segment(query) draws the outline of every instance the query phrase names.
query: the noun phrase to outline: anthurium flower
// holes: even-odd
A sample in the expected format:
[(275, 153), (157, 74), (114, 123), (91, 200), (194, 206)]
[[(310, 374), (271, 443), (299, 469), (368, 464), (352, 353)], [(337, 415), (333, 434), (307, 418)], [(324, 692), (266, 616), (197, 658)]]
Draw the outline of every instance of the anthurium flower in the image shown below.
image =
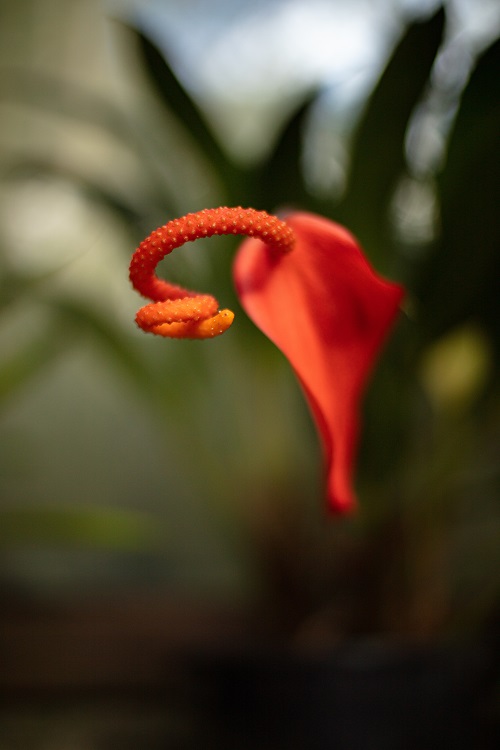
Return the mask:
[(344, 228), (326, 219), (307, 213), (292, 213), (283, 221), (264, 212), (239, 208), (210, 209), (175, 220), (156, 230), (137, 248), (130, 266), (130, 279), (137, 290), (154, 301), (139, 311), (135, 319), (143, 329), (166, 337), (185, 338), (210, 338), (224, 332), (232, 324), (234, 316), (230, 310), (220, 310), (216, 299), (168, 283), (155, 275), (156, 264), (170, 251), (188, 241), (216, 234), (245, 234), (249, 236), (241, 245), (234, 262), (234, 281), (242, 306), (253, 321), (287, 357), (303, 388), (322, 442), (326, 466), (328, 507), (335, 512), (347, 512), (356, 506), (352, 483), (359, 428), (359, 404), (374, 363), (395, 318), (403, 295), (402, 287), (383, 279), (372, 269), (352, 235)]

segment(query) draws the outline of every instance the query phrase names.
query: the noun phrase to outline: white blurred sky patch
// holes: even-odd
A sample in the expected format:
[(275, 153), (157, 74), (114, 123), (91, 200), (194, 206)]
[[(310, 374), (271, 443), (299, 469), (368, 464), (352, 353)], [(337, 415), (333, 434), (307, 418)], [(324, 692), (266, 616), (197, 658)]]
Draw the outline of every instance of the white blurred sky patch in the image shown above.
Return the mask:
[[(142, 18), (148, 29), (161, 43), (169, 47), (194, 80), (202, 82), (220, 95), (242, 98), (248, 95), (259, 97), (263, 91), (309, 85), (313, 82), (341, 79), (357, 74), (362, 68), (371, 66), (381, 54), (386, 34), (395, 33), (394, 22), (382, 17), (380, 1), (355, 0), (350, 4), (320, 0), (289, 0), (280, 2), (274, 1), (241, 4), (241, 12), (230, 17), (223, 12), (205, 16), (202, 11), (197, 23), (193, 16), (190, 23), (186, 18), (186, 12), (165, 14), (165, 3), (156, 2)], [(185, 47), (186, 27), (188, 25), (189, 49)]]

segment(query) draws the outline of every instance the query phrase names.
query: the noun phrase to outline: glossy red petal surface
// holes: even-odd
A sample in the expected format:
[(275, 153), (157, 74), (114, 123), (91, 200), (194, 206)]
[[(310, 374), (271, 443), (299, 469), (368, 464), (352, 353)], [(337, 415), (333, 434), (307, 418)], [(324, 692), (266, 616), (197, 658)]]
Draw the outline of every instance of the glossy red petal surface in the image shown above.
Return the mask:
[(330, 510), (341, 513), (352, 510), (356, 503), (352, 485), (359, 426), (359, 407), (365, 384), (381, 347), (397, 314), (403, 294), (403, 288), (378, 276), (369, 264), (355, 240), (344, 228), (328, 220), (307, 213), (294, 213), (285, 218), (297, 237), (292, 252), (278, 254), (256, 239), (246, 239), (240, 247), (234, 263), (234, 280), (242, 305), (251, 319), (286, 356), (302, 384), (322, 441), (327, 471), (327, 494)]

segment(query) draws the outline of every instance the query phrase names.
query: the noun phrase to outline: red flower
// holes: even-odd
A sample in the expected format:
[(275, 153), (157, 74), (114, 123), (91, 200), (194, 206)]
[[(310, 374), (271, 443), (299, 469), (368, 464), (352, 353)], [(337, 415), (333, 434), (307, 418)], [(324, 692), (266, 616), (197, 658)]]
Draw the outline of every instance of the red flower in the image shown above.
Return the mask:
[(215, 234), (247, 234), (251, 236), (240, 247), (234, 265), (235, 285), (243, 307), (255, 323), (286, 356), (301, 382), (322, 440), (327, 472), (327, 494), (330, 510), (344, 513), (355, 506), (352, 479), (359, 428), (359, 402), (378, 353), (396, 316), (403, 293), (402, 288), (379, 277), (370, 266), (353, 237), (341, 226), (312, 214), (292, 213), (284, 222), (252, 209), (222, 209), (205, 210), (170, 223), (152, 233), (139, 247), (131, 261), (130, 278), (137, 290), (157, 302), (139, 310), (136, 320), (142, 328), (165, 336), (203, 338), (218, 335), (230, 326), (234, 317), (230, 310), (219, 311), (215, 298), (188, 291), (158, 279), (154, 274), (156, 264), (171, 250), (187, 241)]
[(287, 223), (294, 231), (296, 241), (293, 251), (285, 255), (277, 255), (255, 240), (246, 240), (240, 249), (234, 267), (236, 287), (243, 307), (258, 327), (272, 340), (288, 359), (300, 380), (321, 436), (327, 469), (327, 493), (330, 509), (340, 512), (347, 511), (355, 505), (352, 487), (352, 476), (359, 428), (358, 408), (363, 389), (377, 355), (395, 317), (402, 297), (402, 288), (378, 277), (366, 260), (354, 239), (343, 227), (315, 215), (296, 213), (287, 217)]

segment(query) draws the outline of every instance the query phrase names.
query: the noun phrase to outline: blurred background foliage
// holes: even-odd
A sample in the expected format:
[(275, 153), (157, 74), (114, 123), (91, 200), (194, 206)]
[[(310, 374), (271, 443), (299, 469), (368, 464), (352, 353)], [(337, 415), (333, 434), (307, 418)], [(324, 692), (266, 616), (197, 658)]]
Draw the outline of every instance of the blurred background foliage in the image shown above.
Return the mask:
[[(199, 29), (215, 22), (219, 34), (246, 27), (255, 62), (262, 61), (266, 19), (277, 7), (284, 16), (298, 3), (175, 3), (116, 3), (105, 10), (95, 0), (22, 0), (2, 3), (0, 11), (0, 408), (0, 585), (4, 601), (69, 599), (146, 590), (231, 603), (257, 613), (263, 634), (332, 642), (356, 633), (380, 632), (429, 638), (489, 630), (498, 615), (500, 536), (498, 451), (500, 439), (499, 364), (500, 129), (498, 7), (495, 3), (427, 3), (419, 18), (413, 3), (378, 3), (391, 22), (379, 36), (380, 54), (348, 102), (321, 76), (300, 77), (300, 55), (286, 85), (273, 78), (273, 57), (260, 90), (245, 91), (243, 50), (233, 47), (234, 69), (227, 68), (226, 100), (191, 74), (214, 52)], [(314, 211), (346, 224), (358, 236), (375, 267), (408, 287), (405, 309), (368, 390), (357, 478), (361, 512), (347, 521), (324, 518), (320, 451), (302, 395), (286, 362), (240, 311), (231, 283), (231, 259), (238, 242), (224, 237), (184, 248), (166, 261), (166, 277), (211, 293), (238, 314), (231, 332), (211, 343), (158, 341), (137, 331), (132, 320), (141, 302), (127, 284), (128, 263), (133, 249), (153, 228), (188, 211), (222, 204), (251, 206), (272, 211), (292, 207)], [(331, 3), (341, 13), (350, 3)], [(362, 2), (353, 13), (369, 12)]]

